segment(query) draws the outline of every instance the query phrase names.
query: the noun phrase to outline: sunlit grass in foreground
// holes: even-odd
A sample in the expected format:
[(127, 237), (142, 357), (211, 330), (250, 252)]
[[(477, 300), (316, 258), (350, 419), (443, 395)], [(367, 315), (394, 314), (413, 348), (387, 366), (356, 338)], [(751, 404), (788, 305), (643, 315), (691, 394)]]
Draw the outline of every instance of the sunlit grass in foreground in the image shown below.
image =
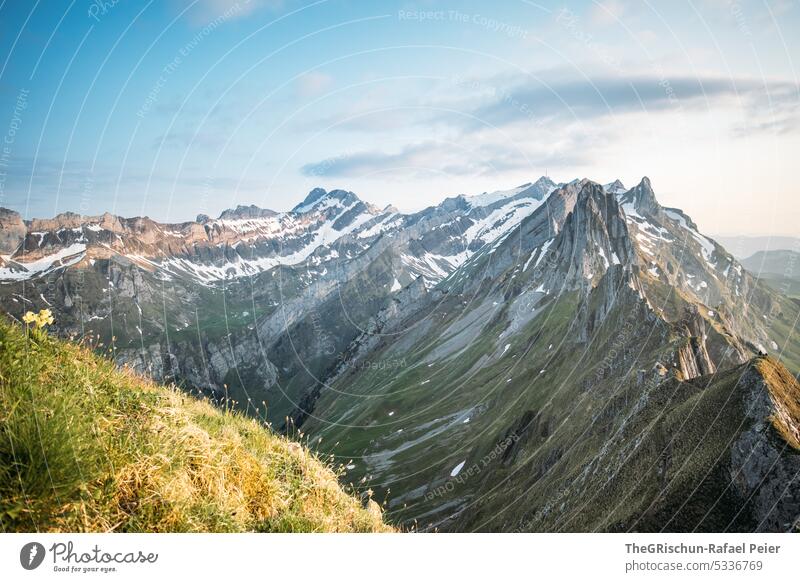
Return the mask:
[(364, 509), (360, 501), (340, 488), (336, 473), (305, 447), (270, 432), (256, 421), (212, 406), (177, 390), (152, 384), (75, 344), (51, 338), (34, 320), (27, 330), (0, 321), (0, 531), (189, 531), (206, 532), (279, 531), (283, 532), (386, 531), (379, 506), (370, 499)]

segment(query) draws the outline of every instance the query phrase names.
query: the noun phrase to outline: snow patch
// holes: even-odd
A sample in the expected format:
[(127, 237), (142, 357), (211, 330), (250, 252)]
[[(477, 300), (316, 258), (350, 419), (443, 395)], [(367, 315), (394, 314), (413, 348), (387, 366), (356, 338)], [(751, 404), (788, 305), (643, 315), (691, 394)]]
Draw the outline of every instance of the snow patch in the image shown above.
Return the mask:
[(454, 467), (450, 473), (450, 476), (453, 477), (457, 476), (463, 468), (465, 466), (466, 460), (465, 460), (460, 463)]
[(81, 261), (85, 255), (86, 245), (82, 243), (74, 243), (55, 253), (27, 263), (16, 262), (15, 264), (21, 266), (21, 270), (4, 267), (0, 268), (0, 280), (26, 280), (43, 274), (53, 269), (67, 267)]

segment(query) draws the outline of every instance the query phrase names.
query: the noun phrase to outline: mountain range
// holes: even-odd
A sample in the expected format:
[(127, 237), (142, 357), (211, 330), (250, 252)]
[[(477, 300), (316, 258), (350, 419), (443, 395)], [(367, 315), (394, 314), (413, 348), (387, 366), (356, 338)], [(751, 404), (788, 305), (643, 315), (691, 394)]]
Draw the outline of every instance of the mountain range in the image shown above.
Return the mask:
[(800, 247), (800, 238), (794, 237), (774, 235), (775, 236), (733, 236), (719, 235), (713, 237), (738, 259), (745, 260), (759, 252), (776, 252), (793, 249), (796, 253)]
[(701, 233), (686, 212), (660, 204), (647, 177), (633, 188), (583, 179), (557, 184), (544, 177), (513, 189), (452, 198), (413, 214), (374, 207), (348, 191), (315, 189), (289, 213), (244, 206), (184, 223), (164, 224), (145, 218), (67, 214), (26, 221), (13, 211), (0, 210), (0, 305), (14, 319), (29, 310), (52, 309), (60, 335), (89, 339), (118, 363), (161, 381), (171, 381), (270, 422), (277, 431), (299, 431), (341, 463), (351, 484), (369, 486), (387, 507), (388, 520), (421, 530), (477, 531), (784, 531), (798, 528), (800, 455), (800, 344), (797, 334), (800, 301), (756, 278), (721, 245)]
[(742, 261), (743, 266), (760, 279), (782, 293), (795, 297), (800, 297), (800, 252), (789, 250), (770, 250), (766, 251), (759, 251)]

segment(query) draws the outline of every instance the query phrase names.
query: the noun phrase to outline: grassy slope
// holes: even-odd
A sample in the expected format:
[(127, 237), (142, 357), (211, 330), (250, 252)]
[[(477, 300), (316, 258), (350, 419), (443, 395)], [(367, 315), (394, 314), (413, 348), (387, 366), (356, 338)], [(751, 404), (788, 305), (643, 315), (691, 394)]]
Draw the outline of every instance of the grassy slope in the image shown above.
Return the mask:
[(366, 508), (339, 487), (336, 474), (302, 446), (268, 432), (254, 420), (220, 410), (170, 388), (150, 384), (131, 374), (116, 370), (113, 365), (82, 347), (37, 334), (29, 338), (17, 327), (0, 322), (0, 531), (360, 531), (367, 532), (391, 530), (383, 523), (380, 508), (371, 500)]
[[(371, 483), (381, 500), (389, 487), (396, 493), (388, 497), (393, 519), (403, 520), (441, 510), (447, 513), (464, 500), (467, 493), (479, 480), (473, 479), (441, 497), (408, 499), (399, 492), (432, 489), (446, 481), (451, 469), (464, 459), (479, 459), (492, 451), (526, 410), (571, 410), (575, 394), (568, 389), (559, 389), (561, 378), (569, 373), (573, 360), (555, 356), (561, 338), (567, 336), (575, 309), (576, 296), (565, 296), (541, 309), (541, 315), (518, 334), (509, 338), (510, 346), (504, 357), (494, 357), (476, 368), (475, 363), (488, 354), (499, 354), (497, 339), (505, 325), (495, 312), (478, 338), (472, 338), (463, 352), (429, 366), (424, 364), (353, 371), (336, 385), (350, 393), (365, 396), (354, 400), (329, 390), (320, 401), (319, 414), (328, 420), (346, 419), (323, 427), (312, 421), (307, 428), (313, 434), (321, 434), (329, 445), (340, 443), (334, 450), (343, 460), (355, 459), (355, 467), (347, 476), (356, 481), (371, 474), (376, 478)], [(436, 346), (446, 341), (438, 334), (453, 320), (437, 318), (431, 334), (417, 340), (408, 352), (379, 351), (371, 355), (374, 360), (391, 362), (401, 355), (408, 362), (423, 362)], [(362, 459), (363, 454), (382, 456), (381, 451), (390, 451), (391, 468), (382, 474), (373, 466), (375, 461)], [(456, 320), (458, 305), (443, 305), (440, 309)], [(416, 446), (404, 446), (407, 441), (417, 442)], [(344, 428), (347, 423), (361, 428)]]
[(770, 391), (770, 396), (775, 408), (775, 413), (770, 419), (773, 426), (787, 443), (795, 450), (800, 452), (800, 436), (798, 429), (800, 425), (800, 383), (786, 368), (770, 358), (759, 358), (755, 365), (759, 373), (763, 376)]
[(800, 280), (796, 278), (792, 278), (776, 275), (765, 274), (760, 276), (759, 279), (777, 291), (791, 298), (800, 298)]
[[(730, 451), (742, 431), (751, 427), (745, 416), (741, 381), (748, 369), (753, 368), (766, 379), (772, 400), (787, 412), (784, 418), (772, 417), (770, 436), (787, 456), (798, 454), (797, 439), (787, 439), (787, 417), (795, 427), (799, 417), (797, 402), (800, 386), (783, 366), (771, 358), (763, 358), (718, 374), (683, 382), (668, 380), (651, 393), (649, 401), (639, 412), (632, 414), (616, 440), (606, 438), (607, 448), (589, 447), (590, 452), (605, 451), (604, 460), (597, 466), (585, 462), (592, 456), (578, 450), (565, 450), (558, 463), (544, 471), (538, 471), (544, 456), (535, 454), (519, 466), (517, 482), (509, 482), (505, 487), (515, 492), (505, 497), (485, 494), (474, 510), (470, 524), (484, 524), (485, 529), (503, 529), (502, 523), (493, 521), (510, 502), (520, 517), (520, 531), (754, 531), (759, 522), (752, 516), (749, 501), (739, 497), (731, 483)], [(504, 477), (506, 468), (491, 468), (495, 478)], [(522, 483), (527, 475), (532, 475), (530, 482)], [(595, 435), (587, 435), (590, 444)]]
[[(370, 354), (370, 360), (391, 362), (400, 357), (417, 365), (350, 371), (334, 386), (355, 398), (333, 390), (323, 393), (316, 413), (332, 424), (309, 421), (304, 429), (324, 436), (323, 443), (345, 459), (354, 459), (349, 479), (367, 478), (380, 500), (391, 489), (388, 505), (393, 519), (423, 528), (436, 524), (441, 517), (465, 510), (456, 523), (442, 527), (460, 530), (578, 531), (628, 528), (641, 514), (651, 518), (649, 506), (662, 487), (659, 456), (676, 433), (686, 438), (675, 440), (674, 467), (690, 462), (673, 485), (686, 498), (736, 433), (742, 418), (739, 396), (729, 398), (741, 369), (722, 375), (709, 391), (692, 383), (669, 382), (662, 387), (637, 385), (637, 369), (650, 370), (655, 361), (669, 362), (676, 346), (664, 326), (651, 325), (638, 311), (616, 308), (593, 333), (590, 345), (562, 345), (563, 338), (573, 337), (577, 298), (566, 296), (537, 308), (539, 316), (509, 339), (497, 340), (504, 326), (499, 314), (455, 357), (425, 365), (434, 347), (445, 343), (451, 316), (458, 319), (458, 305), (442, 302), (433, 330), (408, 345), (406, 351), (383, 347)], [(670, 523), (672, 529), (693, 528), (704, 517), (683, 513)], [(511, 433), (521, 438), (507, 453), (493, 455), (491, 451)], [(641, 435), (648, 435), (647, 445), (632, 458), (631, 472), (621, 460), (631, 454)], [(658, 303), (682, 312), (680, 297), (659, 297)], [(703, 527), (713, 529), (733, 516), (715, 515), (703, 522)], [(453, 467), (466, 460), (460, 481), (448, 478)], [(477, 360), (495, 353), (476, 370), (469, 372)], [(702, 507), (702, 489), (689, 509)], [(724, 370), (736, 364), (729, 357), (719, 362)], [(603, 381), (594, 378), (598, 369), (605, 369)], [(452, 487), (427, 498), (449, 482)], [(497, 355), (505, 342), (510, 344), (506, 353)], [(659, 521), (637, 522), (637, 529)], [(646, 390), (653, 402), (641, 398)], [(781, 375), (792, 378), (781, 366)]]
[[(618, 507), (612, 516), (621, 520), (615, 524), (608, 517), (606, 524), (613, 529), (633, 529), (644, 531), (753, 531), (758, 524), (750, 514), (750, 499), (737, 498), (731, 485), (730, 451), (741, 431), (749, 427), (745, 417), (745, 403), (741, 393), (747, 390), (747, 370), (754, 370), (764, 381), (772, 402), (786, 416), (769, 418), (773, 431), (768, 431), (769, 437), (785, 455), (797, 455), (800, 450), (797, 439), (790, 432), (800, 419), (797, 400), (800, 386), (784, 366), (772, 358), (756, 358), (749, 363), (715, 375), (697, 378), (687, 383), (674, 383), (663, 387), (672, 401), (672, 405), (654, 419), (654, 428), (621, 476), (623, 480), (637, 481), (632, 499), (645, 500), (638, 509), (632, 501), (627, 508)], [(661, 462), (668, 455), (668, 480), (644, 467), (653, 451), (659, 452)], [(635, 422), (649, 421), (645, 414)]]

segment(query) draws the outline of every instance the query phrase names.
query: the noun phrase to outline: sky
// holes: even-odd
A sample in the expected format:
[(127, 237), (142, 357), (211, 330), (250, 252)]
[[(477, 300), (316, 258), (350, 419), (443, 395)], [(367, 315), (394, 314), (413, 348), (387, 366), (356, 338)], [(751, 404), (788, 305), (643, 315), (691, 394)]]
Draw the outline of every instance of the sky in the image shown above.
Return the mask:
[(421, 209), (454, 195), (508, 189), (545, 175), (559, 183), (585, 177), (603, 183), (619, 178), (629, 188), (647, 175), (661, 204), (684, 209), (708, 234), (800, 236), (796, 179), (800, 148), (800, 2), (796, 0), (589, 1), (571, 2), (494, 1), (182, 0), (143, 1), (113, 0), (0, 0), (0, 205), (20, 212), (24, 218), (49, 217), (59, 213), (145, 215), (164, 221), (192, 220), (200, 212), (211, 216), (242, 203), (289, 211), (314, 187), (347, 189), (379, 207), (391, 204), (406, 212)]

